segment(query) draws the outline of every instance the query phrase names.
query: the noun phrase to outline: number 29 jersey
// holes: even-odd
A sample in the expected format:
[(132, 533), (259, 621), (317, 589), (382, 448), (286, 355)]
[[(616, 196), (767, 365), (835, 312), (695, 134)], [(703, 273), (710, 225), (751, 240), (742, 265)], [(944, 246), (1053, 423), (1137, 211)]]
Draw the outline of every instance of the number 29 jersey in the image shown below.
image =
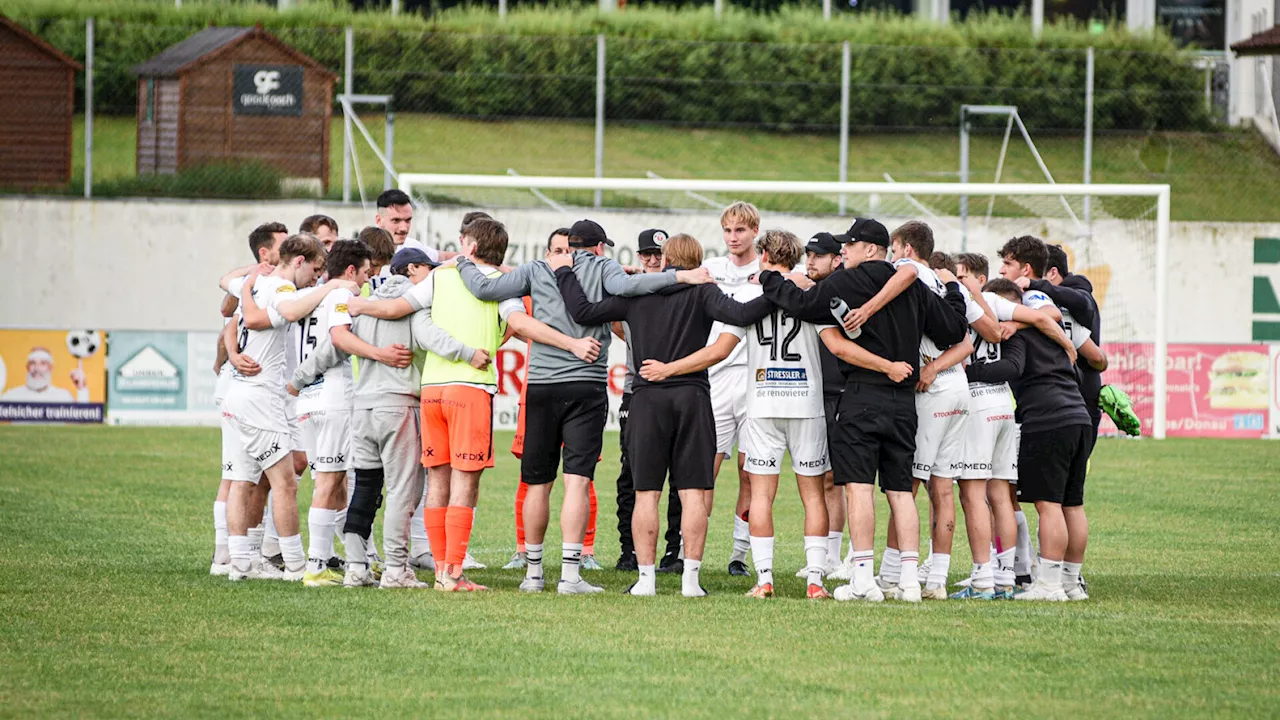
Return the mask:
[(823, 382), (818, 333), (821, 327), (792, 317), (780, 308), (751, 326), (743, 328), (748, 371), (747, 416), (751, 418), (782, 418), (791, 419), (824, 417), (823, 396)]

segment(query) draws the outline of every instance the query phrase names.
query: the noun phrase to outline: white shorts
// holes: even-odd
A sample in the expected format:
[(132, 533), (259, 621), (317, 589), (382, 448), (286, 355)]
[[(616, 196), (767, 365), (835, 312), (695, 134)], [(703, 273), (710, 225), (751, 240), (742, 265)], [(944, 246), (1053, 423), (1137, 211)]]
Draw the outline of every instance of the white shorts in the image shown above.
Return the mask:
[(745, 467), (749, 473), (761, 475), (780, 475), (784, 453), (790, 450), (792, 470), (798, 475), (819, 476), (830, 470), (825, 417), (796, 419), (748, 418), (744, 424), (741, 441), (741, 447), (746, 456)]
[(290, 449), (294, 451), (305, 453), (307, 447), (301, 433), (300, 426), (300, 420), (296, 411), (296, 398), (290, 396), (286, 396), (286, 415), (288, 420), (290, 443)]
[(226, 362), (220, 370), (215, 386), (213, 401), (215, 405), (220, 406), (222, 401), (226, 396), (231, 380), (232, 366), (230, 362)]
[(312, 472), (344, 472), (352, 468), (351, 410), (320, 410), (301, 416), (299, 426)]
[[(257, 484), (264, 471), (281, 461), (288, 459), (291, 451), (289, 447), (290, 436), (286, 433), (274, 432), (248, 426), (223, 414), (223, 478), (235, 481), (243, 481)], [(233, 440), (229, 443), (227, 439), (229, 434)]]
[(727, 368), (719, 372), (712, 381), (710, 390), (716, 431), (716, 453), (729, 458), (735, 445), (739, 444), (746, 418), (747, 397), (748, 387), (746, 366), (731, 368)]
[(960, 475), (965, 434), (965, 425), (968, 413), (970, 396), (967, 386), (936, 393), (919, 393), (916, 397), (918, 425), (912, 470), (914, 479), (927, 480), (932, 476), (954, 479)]
[(1006, 397), (1002, 402), (982, 402), (977, 398), (973, 398), (965, 434), (961, 479), (972, 480), (998, 479), (1017, 481), (1017, 467), (1018, 441), (1012, 403)]

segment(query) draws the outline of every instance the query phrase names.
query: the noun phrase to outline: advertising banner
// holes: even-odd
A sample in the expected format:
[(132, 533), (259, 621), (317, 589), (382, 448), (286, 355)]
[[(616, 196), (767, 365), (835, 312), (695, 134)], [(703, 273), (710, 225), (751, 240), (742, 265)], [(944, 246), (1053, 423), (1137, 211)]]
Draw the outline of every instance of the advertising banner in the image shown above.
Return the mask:
[(1271, 384), (1269, 416), (1270, 431), (1269, 436), (1273, 439), (1280, 439), (1280, 343), (1270, 344), (1270, 368)]
[(108, 419), (112, 424), (146, 424), (179, 425), (218, 424), (219, 414), (212, 400), (216, 377), (213, 371), (217, 333), (157, 332), (118, 331), (111, 333), (110, 353), (107, 362), (110, 393)]
[(0, 422), (68, 423), (99, 423), (103, 421), (105, 362), (106, 347), (103, 333), (92, 330), (0, 330)]
[[(501, 430), (516, 430), (519, 402), (527, 360), (527, 343), (512, 339), (499, 349), (494, 360), (498, 376), (498, 392), (494, 399), (494, 428)], [(606, 429), (615, 431), (619, 429), (618, 416), (626, 370), (626, 344), (615, 336), (610, 345), (608, 355), (609, 370), (608, 378), (609, 417)]]
[(284, 65), (237, 65), (233, 69), (233, 86), (234, 90), (233, 111), (235, 115), (271, 115), (302, 116), (304, 74), (302, 66)]
[[(1267, 434), (1272, 372), (1268, 346), (1259, 344), (1169, 344), (1168, 356), (1166, 430), (1169, 437), (1260, 438)], [(1104, 382), (1117, 385), (1129, 394), (1142, 422), (1144, 435), (1150, 435), (1153, 413), (1153, 379), (1154, 353), (1152, 344), (1105, 343), (1104, 348), (1111, 364), (1104, 376)], [(1104, 418), (1102, 432), (1116, 432), (1109, 419)]]

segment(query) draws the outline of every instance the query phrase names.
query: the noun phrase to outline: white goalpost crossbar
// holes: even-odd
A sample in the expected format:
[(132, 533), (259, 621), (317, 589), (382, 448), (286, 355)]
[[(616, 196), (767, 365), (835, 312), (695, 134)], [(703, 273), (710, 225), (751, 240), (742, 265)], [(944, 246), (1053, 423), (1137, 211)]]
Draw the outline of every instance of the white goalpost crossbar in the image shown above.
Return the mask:
[(1168, 249), (1170, 238), (1170, 185), (1155, 184), (940, 183), (914, 182), (763, 181), (753, 180), (563, 177), (458, 174), (399, 173), (399, 187), (411, 195), (428, 191), (432, 188), (459, 188), (529, 190), (564, 190), (770, 194), (829, 195), (881, 194), (888, 195), (979, 196), (992, 195), (1019, 196), (1152, 197), (1156, 202), (1156, 225), (1154, 283), (1156, 292), (1153, 383), (1153, 438), (1164, 439), (1166, 432), (1168, 327), (1167, 320)]

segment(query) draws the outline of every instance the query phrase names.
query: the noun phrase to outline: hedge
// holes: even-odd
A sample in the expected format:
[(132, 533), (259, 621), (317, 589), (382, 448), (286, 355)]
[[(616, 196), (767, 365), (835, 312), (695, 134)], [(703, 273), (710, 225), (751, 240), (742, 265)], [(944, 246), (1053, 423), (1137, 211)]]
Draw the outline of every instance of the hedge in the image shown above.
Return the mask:
[(1015, 104), (1031, 129), (1077, 129), (1083, 126), (1085, 47), (1096, 47), (1095, 126), (1098, 130), (1205, 130), (1216, 122), (1203, 100), (1203, 75), (1166, 35), (1133, 36), (1115, 25), (1096, 35), (1073, 23), (1049, 24), (1039, 41), (1031, 37), (1026, 18), (990, 15), (943, 27), (892, 14), (841, 15), (827, 23), (812, 9), (790, 8), (769, 15), (730, 10), (718, 23), (709, 9), (632, 8), (607, 16), (579, 7), (518, 9), (501, 24), (493, 13), (472, 8), (426, 17), (363, 13), (317, 4), (281, 14), (261, 5), (206, 5), (188, 0), (180, 10), (163, 3), (48, 0), (0, 0), (0, 9), (76, 58), (84, 58), (83, 17), (97, 16), (95, 92), (98, 112), (132, 114), (137, 90), (129, 68), (212, 22), (221, 25), (260, 23), (289, 43), (341, 74), (345, 24), (356, 26), (356, 87), (358, 92), (393, 94), (399, 111), (444, 113), (489, 118), (523, 116), (584, 119), (594, 117), (596, 32), (607, 35), (607, 116), (610, 120), (704, 125), (740, 124), (781, 129), (832, 128), (839, 124), (841, 41), (852, 43), (851, 123), (854, 128), (955, 128), (961, 104)]

